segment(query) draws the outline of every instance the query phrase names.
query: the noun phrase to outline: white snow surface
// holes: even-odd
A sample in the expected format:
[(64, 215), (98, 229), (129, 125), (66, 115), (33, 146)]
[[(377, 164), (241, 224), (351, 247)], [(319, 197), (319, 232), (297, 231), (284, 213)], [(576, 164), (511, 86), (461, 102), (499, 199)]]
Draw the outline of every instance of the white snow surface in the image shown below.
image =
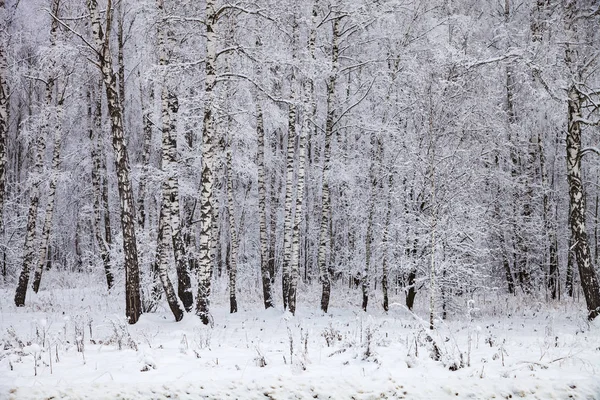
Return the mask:
[[(410, 313), (397, 303), (386, 314), (373, 298), (372, 310), (364, 314), (351, 302), (333, 303), (328, 315), (318, 311), (318, 302), (299, 302), (296, 317), (279, 309), (262, 310), (259, 302), (240, 304), (240, 312), (231, 315), (224, 300), (212, 306), (214, 327), (206, 327), (191, 313), (177, 324), (165, 308), (143, 316), (136, 325), (126, 325), (116, 298), (97, 295), (102, 290), (57, 289), (28, 293), (28, 306), (18, 309), (13, 306), (11, 287), (0, 290), (0, 399), (390, 399), (600, 399), (600, 324), (587, 324), (583, 305), (572, 301), (551, 305), (539, 303), (528, 306), (515, 302), (502, 305), (500, 298), (491, 299), (476, 317), (456, 314), (445, 321), (436, 320), (438, 328), (431, 332), (421, 318), (427, 319), (425, 312)], [(433, 346), (428, 336), (437, 344), (440, 361), (432, 360)]]

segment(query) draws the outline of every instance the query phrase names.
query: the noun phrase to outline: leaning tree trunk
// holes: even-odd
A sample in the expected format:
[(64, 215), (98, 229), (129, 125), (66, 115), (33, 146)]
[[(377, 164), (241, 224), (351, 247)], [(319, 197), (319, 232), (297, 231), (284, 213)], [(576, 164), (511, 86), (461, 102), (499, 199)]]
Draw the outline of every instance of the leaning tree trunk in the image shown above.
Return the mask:
[[(87, 5), (90, 12), (92, 32), (97, 48), (98, 61), (102, 72), (111, 123), (113, 150), (115, 154), (115, 162), (121, 211), (121, 223), (123, 234), (123, 249), (125, 261), (126, 309), (126, 315), (130, 324), (136, 323), (141, 313), (141, 306), (139, 284), (139, 271), (135, 227), (134, 203), (132, 186), (129, 174), (129, 160), (124, 138), (123, 117), (119, 101), (116, 75), (113, 70), (112, 56), (109, 46), (110, 31), (105, 33), (101, 23), (97, 0), (88, 0)], [(110, 29), (110, 12), (107, 12), (107, 25)], [(108, 0), (107, 10), (111, 10), (111, 0)]]
[(568, 126), (566, 142), (567, 146), (567, 175), (569, 187), (570, 203), (570, 225), (573, 243), (572, 250), (577, 261), (581, 284), (586, 301), (588, 312), (588, 319), (592, 320), (600, 314), (600, 287), (597, 275), (592, 264), (590, 248), (588, 242), (585, 219), (585, 199), (581, 176), (581, 123), (582, 117), (581, 110), (582, 100), (581, 95), (574, 83), (568, 90)]
[(330, 215), (331, 211), (330, 200), (329, 175), (331, 152), (331, 141), (333, 133), (334, 123), (334, 112), (335, 88), (338, 69), (339, 45), (339, 18), (336, 18), (333, 23), (332, 62), (332, 69), (330, 77), (327, 83), (327, 113), (325, 131), (325, 141), (323, 153), (322, 190), (322, 208), (319, 241), (318, 260), (319, 276), (322, 286), (321, 308), (323, 312), (327, 312), (329, 304), (331, 284), (327, 263), (327, 244), (330, 243)]
[(30, 202), (26, 230), (26, 235), (24, 249), (23, 266), (19, 278), (18, 284), (15, 295), (15, 305), (18, 307), (24, 306), (29, 279), (30, 270), (34, 260), (35, 252), (34, 245), (36, 233), (37, 217), (39, 202), (41, 181), (39, 178), (43, 168), (43, 156), (45, 148), (44, 135), (41, 131), (36, 141), (36, 161), (34, 165), (33, 171), (37, 177), (32, 184), (30, 195)]
[(167, 251), (169, 248), (170, 229), (169, 225), (170, 209), (169, 205), (170, 201), (169, 196), (170, 193), (167, 181), (164, 181), (162, 187), (163, 192), (159, 218), (159, 226), (157, 250), (157, 259), (155, 262), (157, 273), (160, 280), (170, 309), (174, 316), (176, 321), (180, 321), (184, 315), (184, 307), (180, 304), (168, 274), (168, 260)]
[[(50, 73), (46, 81), (45, 102), (45, 107), (43, 113), (43, 126), (36, 140), (36, 157), (33, 169), (35, 178), (32, 184), (25, 239), (23, 263), (15, 295), (15, 304), (17, 307), (24, 306), (31, 267), (34, 262), (35, 252), (35, 242), (37, 222), (37, 216), (39, 204), (41, 180), (40, 177), (43, 171), (44, 155), (46, 147), (45, 143), (46, 137), (49, 133), (50, 116), (49, 109), (52, 104), (53, 98), (53, 94), (56, 78), (54, 74), (56, 60), (51, 57), (49, 69)], [(51, 26), (50, 37), (51, 47), (55, 48), (58, 25), (57, 19), (53, 19)], [(53, 10), (54, 15), (58, 15), (59, 0), (53, 0)]]
[(210, 323), (209, 304), (212, 260), (211, 253), (213, 238), (212, 228), (213, 222), (213, 161), (214, 157), (213, 142), (215, 135), (215, 127), (213, 114), (214, 102), (214, 95), (213, 91), (216, 83), (216, 34), (214, 30), (217, 18), (214, 0), (207, 0), (206, 5), (206, 56), (205, 61), (206, 67), (204, 116), (203, 120), (202, 151), (202, 171), (200, 205), (200, 228), (199, 259), (197, 275), (198, 283), (198, 293), (196, 307), (196, 312), (204, 324)]

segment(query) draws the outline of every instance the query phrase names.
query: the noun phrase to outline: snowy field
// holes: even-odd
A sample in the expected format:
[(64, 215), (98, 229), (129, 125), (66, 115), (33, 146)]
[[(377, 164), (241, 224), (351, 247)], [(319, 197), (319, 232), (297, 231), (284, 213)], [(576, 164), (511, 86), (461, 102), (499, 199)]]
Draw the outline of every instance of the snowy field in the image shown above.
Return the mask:
[[(93, 282), (78, 282), (86, 288), (57, 288), (28, 293), (27, 306), (18, 310), (13, 306), (13, 287), (0, 288), (0, 399), (372, 399), (569, 399), (600, 399), (600, 324), (589, 325), (584, 318), (584, 306), (571, 301), (549, 306), (544, 303), (522, 305), (518, 299), (474, 297), (474, 303), (454, 304), (455, 312), (434, 331), (427, 329), (425, 308), (420, 305), (415, 316), (396, 303), (386, 315), (372, 298), (372, 312), (358, 312), (359, 291), (354, 296), (345, 289), (335, 288), (330, 314), (324, 315), (317, 309), (317, 292), (301, 291), (297, 316), (293, 317), (279, 309), (263, 311), (256, 293), (239, 293), (240, 313), (229, 315), (223, 286), (216, 285), (213, 308), (214, 327), (204, 327), (194, 315), (187, 315), (181, 323), (175, 323), (166, 309), (143, 316), (137, 325), (124, 324), (120, 293), (104, 295), (102, 286)], [(393, 299), (401, 304), (402, 296)]]

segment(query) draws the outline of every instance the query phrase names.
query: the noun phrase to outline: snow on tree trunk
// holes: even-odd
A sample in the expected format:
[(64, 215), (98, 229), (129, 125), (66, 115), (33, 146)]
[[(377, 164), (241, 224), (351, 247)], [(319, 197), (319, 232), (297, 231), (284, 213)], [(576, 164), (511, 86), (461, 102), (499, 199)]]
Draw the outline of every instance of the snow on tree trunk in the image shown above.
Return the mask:
[(168, 258), (167, 251), (170, 247), (169, 240), (171, 238), (170, 231), (170, 201), (169, 194), (170, 194), (168, 182), (165, 180), (162, 186), (162, 199), (159, 218), (157, 253), (156, 267), (158, 276), (161, 282), (170, 309), (174, 316), (176, 321), (180, 321), (184, 315), (184, 306), (180, 303), (168, 274)]
[(257, 134), (258, 142), (257, 157), (258, 179), (258, 189), (259, 199), (258, 199), (260, 218), (260, 263), (264, 305), (266, 309), (274, 306), (272, 297), (271, 276), (268, 264), (268, 249), (267, 226), (266, 203), (265, 161), (265, 137), (263, 115), (262, 109), (257, 99), (256, 109), (257, 115)]
[[(6, 36), (4, 33), (0, 39), (0, 232), (4, 231), (4, 221), (3, 214), (5, 198), (5, 193), (6, 143), (8, 132), (9, 108), (9, 95), (8, 76), (7, 47)], [(0, 2), (0, 12), (3, 16), (0, 21), (0, 32), (7, 32), (7, 19), (4, 15), (5, 11), (5, 2), (2, 0)]]
[(288, 118), (288, 131), (286, 171), (285, 208), (284, 233), (284, 247), (282, 273), (282, 280), (283, 302), (284, 310), (288, 307), (290, 284), (290, 267), (291, 253), (292, 229), (293, 201), (294, 153), (294, 147), (296, 136), (296, 105), (292, 103), (295, 101), (293, 92), (292, 91), (291, 100), (289, 105)]
[(213, 91), (216, 81), (216, 35), (215, 31), (216, 17), (215, 4), (214, 0), (206, 0), (206, 56), (205, 60), (206, 70), (203, 125), (202, 138), (202, 167), (200, 209), (200, 231), (199, 260), (197, 273), (198, 289), (196, 312), (204, 324), (210, 323), (209, 305), (212, 259), (211, 253), (213, 238), (213, 161), (214, 157), (213, 142), (215, 135), (215, 127), (213, 115), (214, 99)]
[[(92, 32), (97, 48), (98, 61), (102, 72), (111, 124), (113, 150), (115, 154), (115, 161), (121, 212), (121, 225), (123, 233), (123, 249), (125, 261), (126, 315), (130, 324), (135, 324), (138, 320), (141, 313), (141, 308), (139, 284), (139, 271), (136, 239), (133, 191), (129, 174), (129, 161), (124, 136), (122, 111), (119, 102), (116, 74), (113, 70), (112, 56), (109, 46), (110, 32), (105, 33), (101, 23), (97, 0), (88, 0), (87, 5), (90, 12)], [(107, 16), (107, 26), (110, 26), (110, 11)], [(111, 0), (109, 0), (107, 10), (111, 10)]]
[(333, 22), (332, 55), (332, 68), (327, 85), (327, 113), (325, 131), (325, 140), (323, 153), (322, 192), (322, 208), (319, 238), (318, 263), (319, 273), (319, 278), (322, 284), (321, 311), (327, 312), (329, 304), (331, 285), (327, 262), (327, 246), (330, 241), (331, 230), (330, 221), (331, 208), (330, 203), (329, 174), (331, 159), (331, 141), (333, 133), (335, 108), (333, 104), (335, 100), (335, 88), (338, 69), (339, 45), (339, 18), (335, 18)]
[(362, 305), (361, 307), (363, 311), (367, 312), (370, 284), (370, 267), (372, 255), (373, 225), (373, 220), (375, 204), (375, 189), (376, 185), (375, 168), (375, 156), (372, 161), (369, 176), (369, 180), (371, 183), (369, 199), (367, 205), (368, 209), (366, 234), (365, 239), (365, 263), (361, 278)]
[(556, 225), (552, 211), (554, 200), (550, 190), (554, 185), (554, 180), (552, 177), (552, 182), (548, 182), (548, 174), (541, 134), (537, 139), (541, 175), (543, 195), (543, 215), (544, 225), (547, 237), (546, 237), (548, 253), (547, 287), (553, 300), (557, 298), (559, 281), (558, 248)]
[(145, 198), (147, 191), (148, 172), (153, 129), (151, 120), (152, 116), (152, 106), (154, 102), (154, 90), (152, 86), (148, 89), (150, 106), (144, 101), (145, 93), (140, 83), (140, 99), (142, 111), (143, 140), (142, 155), (142, 171), (138, 188), (137, 211), (138, 227), (143, 228), (145, 224), (146, 216)]
[[(24, 306), (29, 279), (30, 272), (35, 260), (35, 244), (38, 208), (40, 197), (41, 175), (43, 171), (44, 155), (46, 147), (45, 142), (47, 136), (50, 132), (49, 128), (51, 119), (50, 110), (53, 100), (53, 94), (56, 78), (54, 69), (56, 62), (55, 58), (50, 57), (49, 74), (46, 82), (45, 93), (45, 107), (43, 111), (43, 125), (36, 139), (36, 150), (35, 163), (33, 169), (34, 178), (32, 184), (30, 195), (30, 202), (27, 221), (25, 242), (23, 250), (24, 254), (22, 268), (19, 278), (15, 296), (15, 305), (19, 307)], [(56, 46), (56, 38), (58, 26), (58, 22), (53, 18), (51, 26), (50, 39), (52, 49)], [(53, 1), (53, 12), (57, 15), (59, 0)]]
[(588, 319), (592, 320), (600, 314), (600, 287), (597, 274), (592, 263), (586, 228), (585, 213), (585, 201), (581, 170), (581, 123), (582, 115), (581, 111), (582, 101), (582, 96), (575, 84), (571, 84), (568, 93), (568, 126), (566, 142), (567, 156), (567, 175), (569, 187), (570, 209), (570, 225), (573, 242), (572, 250), (577, 261), (581, 284), (586, 301), (588, 312)]
[(393, 202), (393, 175), (391, 171), (388, 171), (388, 189), (387, 187), (388, 194), (386, 214), (384, 228), (382, 238), (382, 249), (383, 253), (382, 268), (382, 283), (383, 307), (386, 312), (389, 310), (389, 300), (388, 296), (389, 276), (389, 239), (388, 239), (391, 221)]
[(92, 90), (88, 91), (88, 102), (89, 134), (92, 164), (92, 170), (91, 174), (93, 193), (94, 227), (94, 231), (104, 268), (108, 289), (112, 289), (114, 278), (112, 272), (109, 246), (103, 233), (102, 226), (102, 211), (101, 207), (102, 193), (102, 184), (101, 180), (102, 168), (102, 164), (101, 157), (105, 157), (101, 149), (102, 134), (101, 107), (101, 98), (102, 80), (97, 86), (97, 92), (92, 100)]
[(47, 260), (49, 243), (50, 239), (51, 228), (55, 205), (57, 181), (60, 170), (60, 156), (62, 133), (62, 106), (63, 98), (58, 103), (56, 114), (57, 119), (54, 128), (54, 146), (52, 160), (52, 167), (46, 206), (44, 223), (43, 225), (39, 253), (39, 257), (34, 275), (33, 286), (33, 290), (37, 293), (39, 289), (44, 268)]
[(296, 200), (292, 242), (290, 272), (290, 283), (288, 295), (288, 303), (290, 312), (295, 316), (296, 306), (296, 295), (299, 272), (300, 246), (300, 226), (302, 222), (303, 212), (303, 205), (305, 181), (306, 159), (306, 145), (308, 138), (308, 133), (310, 126), (310, 116), (309, 109), (311, 106), (311, 101), (312, 95), (310, 82), (306, 82), (303, 116), (299, 142), (299, 159)]
[(238, 247), (238, 239), (235, 221), (235, 211), (233, 189), (233, 174), (232, 151), (232, 142), (230, 138), (227, 150), (227, 189), (228, 209), (231, 245), (229, 271), (229, 287), (230, 309), (230, 313), (237, 313), (236, 285), (237, 269)]
[[(170, 83), (168, 71), (163, 70), (163, 78), (161, 94), (162, 138), (162, 169), (165, 174), (163, 189), (163, 207), (167, 206), (170, 214), (168, 219), (164, 221), (168, 224), (169, 235), (163, 237), (171, 237), (175, 260), (178, 283), (177, 293), (187, 312), (191, 311), (193, 306), (193, 298), (191, 286), (191, 281), (187, 267), (185, 246), (181, 231), (179, 197), (177, 143), (177, 128), (176, 119), (179, 108), (178, 99)], [(166, 69), (169, 64), (173, 41), (165, 32), (164, 22), (158, 24), (158, 37), (159, 65)], [(162, 0), (158, 0), (157, 4), (161, 17), (164, 9)], [(168, 270), (167, 265), (162, 264), (160, 267)]]

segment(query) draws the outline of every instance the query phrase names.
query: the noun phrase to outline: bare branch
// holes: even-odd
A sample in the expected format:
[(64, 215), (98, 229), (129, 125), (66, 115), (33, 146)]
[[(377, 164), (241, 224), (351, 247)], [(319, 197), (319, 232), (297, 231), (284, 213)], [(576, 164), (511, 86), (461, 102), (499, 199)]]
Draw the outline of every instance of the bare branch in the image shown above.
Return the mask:
[(370, 92), (375, 82), (376, 78), (374, 78), (371, 82), (369, 86), (361, 98), (351, 105), (344, 111), (343, 111), (333, 124), (332, 126), (335, 127), (338, 122), (349, 112), (354, 108), (360, 104), (367, 96)]
[(99, 51), (93, 46), (89, 43), (83, 35), (76, 31), (51, 12), (50, 10), (46, 9), (45, 11), (55, 20), (62, 26), (78, 37), (93, 51), (97, 54), (100, 55)]
[(271, 100), (277, 103), (281, 103), (289, 105), (294, 104), (290, 100), (273, 97), (272, 95), (251, 78), (245, 75), (236, 73), (223, 73), (217, 77), (216, 81), (224, 81), (228, 78), (237, 78), (242, 79), (247, 81), (253, 85), (259, 90), (263, 93)]

